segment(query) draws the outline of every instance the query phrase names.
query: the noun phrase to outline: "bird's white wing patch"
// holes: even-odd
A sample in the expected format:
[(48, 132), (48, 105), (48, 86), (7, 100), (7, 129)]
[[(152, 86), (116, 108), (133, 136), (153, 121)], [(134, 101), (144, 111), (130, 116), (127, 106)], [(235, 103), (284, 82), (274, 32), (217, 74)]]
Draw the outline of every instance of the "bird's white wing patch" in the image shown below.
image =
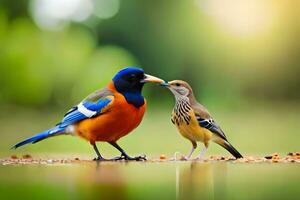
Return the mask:
[(80, 113), (84, 114), (87, 118), (91, 118), (93, 116), (97, 114), (97, 113), (96, 111), (92, 111), (88, 109), (84, 106), (82, 102), (79, 104), (78, 104), (77, 108)]

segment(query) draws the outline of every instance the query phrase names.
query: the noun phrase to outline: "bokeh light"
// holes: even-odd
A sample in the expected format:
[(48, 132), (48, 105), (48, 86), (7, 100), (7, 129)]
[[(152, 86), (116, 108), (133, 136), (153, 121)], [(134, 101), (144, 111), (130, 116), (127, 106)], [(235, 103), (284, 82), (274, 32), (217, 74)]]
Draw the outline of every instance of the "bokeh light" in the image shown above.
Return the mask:
[(120, 6), (120, 1), (118, 0), (64, 0), (32, 0), (30, 8), (32, 16), (36, 24), (40, 27), (47, 30), (60, 30), (65, 27), (65, 25), (72, 21), (78, 22), (82, 22), (88, 19), (92, 15), (93, 15), (101, 19), (106, 19), (110, 18), (114, 16), (118, 13)]
[(93, 14), (101, 19), (107, 19), (112, 17), (116, 15), (118, 12), (120, 8), (120, 0), (93, 0), (94, 5), (94, 9)]
[(87, 19), (91, 15), (93, 7), (91, 0), (32, 0), (31, 5), (31, 10), (34, 20), (39, 27), (46, 29), (59, 29), (64, 27), (65, 23), (69, 21), (83, 21)]
[(199, 6), (207, 15), (212, 17), (225, 31), (229, 31), (239, 36), (251, 35), (253, 34), (262, 32), (266, 30), (271, 26), (274, 15), (274, 10), (272, 10), (272, 5), (267, 2), (269, 1), (249, 0), (242, 0), (244, 1), (236, 0), (226, 0), (228, 1), (220, 0), (202, 0), (198, 2)]

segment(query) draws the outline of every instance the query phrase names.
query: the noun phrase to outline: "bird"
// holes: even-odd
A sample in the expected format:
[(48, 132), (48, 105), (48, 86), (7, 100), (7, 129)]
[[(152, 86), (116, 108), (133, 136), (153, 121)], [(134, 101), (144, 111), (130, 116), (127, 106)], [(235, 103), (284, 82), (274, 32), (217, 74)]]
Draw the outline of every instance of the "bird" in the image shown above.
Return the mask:
[[(48, 138), (61, 135), (71, 135), (78, 136), (88, 141), (92, 145), (97, 156), (94, 160), (100, 161), (113, 160), (135, 160), (137, 161), (146, 160), (146, 156), (131, 157), (116, 143), (119, 139), (125, 136), (135, 129), (139, 125), (143, 118), (146, 108), (146, 100), (142, 95), (142, 90), (145, 83), (155, 83), (159, 84), (164, 82), (162, 79), (146, 74), (143, 69), (135, 67), (128, 67), (119, 71), (112, 79), (107, 86), (90, 94), (82, 101), (68, 111), (60, 122), (53, 127), (47, 130), (37, 134), (25, 140), (18, 143), (12, 147), (14, 149), (30, 143), (36, 143)], [(97, 147), (96, 142), (107, 142), (120, 151), (121, 155), (111, 159), (107, 159), (103, 157)]]
[(197, 147), (197, 142), (200, 141), (204, 144), (204, 148), (196, 158), (195, 160), (202, 160), (211, 140), (223, 147), (233, 155), (237, 159), (243, 157), (229, 142), (224, 132), (223, 131), (205, 107), (199, 103), (196, 100), (191, 87), (188, 83), (182, 80), (174, 80), (160, 84), (169, 89), (173, 94), (175, 98), (175, 105), (171, 115), (171, 120), (181, 135), (192, 143), (192, 148), (189, 154), (183, 157), (184, 160), (189, 160)]

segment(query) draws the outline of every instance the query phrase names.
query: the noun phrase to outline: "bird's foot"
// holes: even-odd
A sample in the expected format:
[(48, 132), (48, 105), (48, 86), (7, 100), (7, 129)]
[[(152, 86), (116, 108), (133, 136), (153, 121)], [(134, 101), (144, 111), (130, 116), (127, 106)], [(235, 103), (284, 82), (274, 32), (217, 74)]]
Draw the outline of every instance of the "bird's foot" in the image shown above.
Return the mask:
[(191, 159), (187, 156), (181, 156), (180, 161), (187, 161)]
[(96, 157), (98, 158), (94, 158), (93, 161), (101, 162), (102, 161), (110, 161), (110, 159), (106, 159), (102, 157)]
[(147, 159), (146, 160), (146, 155), (143, 155), (135, 157), (131, 157), (126, 154), (122, 153), (121, 156), (113, 158), (112, 160), (117, 161), (121, 160), (130, 161), (146, 161)]

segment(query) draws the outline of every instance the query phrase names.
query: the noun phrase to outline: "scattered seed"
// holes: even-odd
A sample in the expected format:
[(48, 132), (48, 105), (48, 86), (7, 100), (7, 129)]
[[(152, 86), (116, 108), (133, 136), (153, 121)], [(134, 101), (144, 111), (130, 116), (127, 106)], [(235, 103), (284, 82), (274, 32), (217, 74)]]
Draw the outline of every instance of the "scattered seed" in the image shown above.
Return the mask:
[(26, 154), (21, 157), (24, 159), (32, 159), (32, 156), (28, 154)]
[(159, 158), (161, 159), (159, 160), (165, 160), (167, 158), (165, 154), (161, 154)]
[(48, 160), (47, 161), (48, 164), (52, 164), (53, 162), (54, 161), (50, 159)]
[[(285, 156), (280, 158), (279, 154), (278, 153), (274, 153), (270, 155), (268, 155), (264, 157), (260, 157), (248, 156), (240, 159), (236, 159), (232, 157), (226, 156), (211, 156), (206, 159), (202, 160), (205, 162), (216, 162), (227, 161), (233, 163), (261, 163), (265, 162), (272, 163), (293, 163), (297, 164), (300, 163), (300, 153), (298, 152), (290, 152)], [(58, 163), (62, 164), (79, 163), (86, 161), (84, 160), (80, 160), (77, 156), (73, 159), (33, 159), (31, 155), (26, 154), (19, 158), (15, 155), (12, 155), (8, 158), (6, 158), (0, 159), (0, 165), (12, 165), (19, 164), (23, 165), (36, 164), (49, 164)], [(149, 162), (163, 162), (180, 160), (187, 161), (186, 157), (182, 155), (178, 155), (176, 160), (175, 158), (167, 159), (167, 156), (165, 154), (161, 154), (159, 158), (155, 159), (149, 160)]]
[(268, 159), (272, 159), (272, 156), (265, 156), (264, 158)]

